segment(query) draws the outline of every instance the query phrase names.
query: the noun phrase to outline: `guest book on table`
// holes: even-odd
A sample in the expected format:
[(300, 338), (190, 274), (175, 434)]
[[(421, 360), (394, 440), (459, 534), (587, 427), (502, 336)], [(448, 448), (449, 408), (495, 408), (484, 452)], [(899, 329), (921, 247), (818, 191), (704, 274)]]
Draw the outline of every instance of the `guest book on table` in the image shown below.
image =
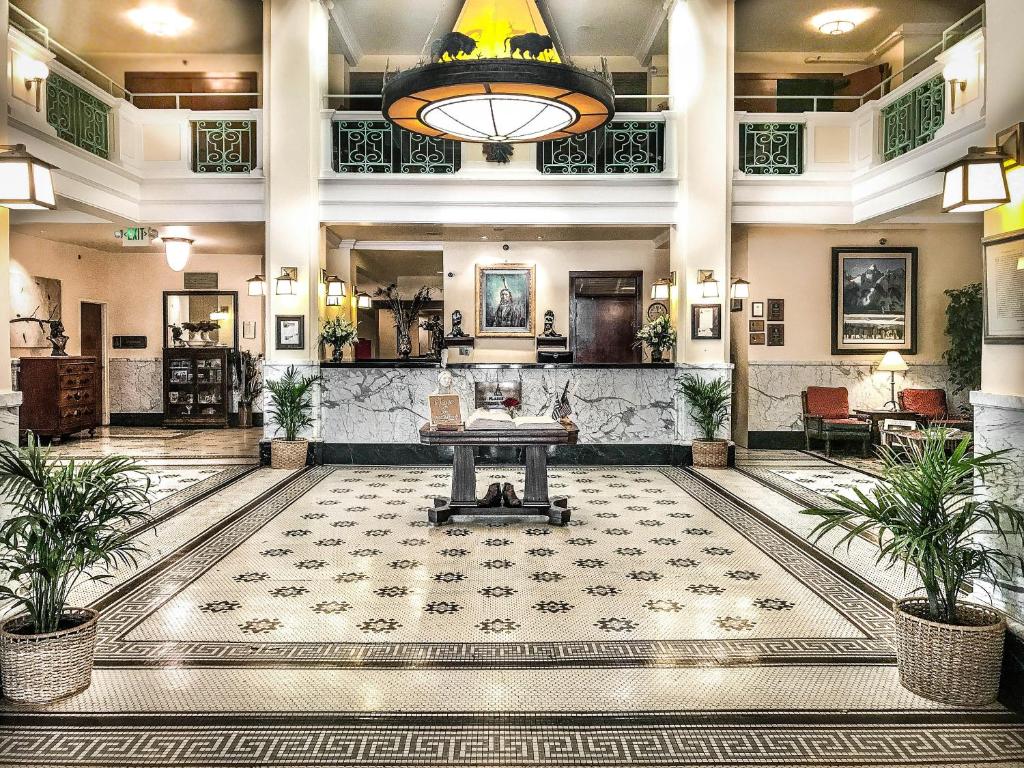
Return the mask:
[(520, 429), (547, 429), (558, 430), (563, 428), (560, 423), (546, 416), (525, 416), (513, 417), (504, 411), (490, 410), (478, 407), (466, 421), (466, 430), (497, 430)]

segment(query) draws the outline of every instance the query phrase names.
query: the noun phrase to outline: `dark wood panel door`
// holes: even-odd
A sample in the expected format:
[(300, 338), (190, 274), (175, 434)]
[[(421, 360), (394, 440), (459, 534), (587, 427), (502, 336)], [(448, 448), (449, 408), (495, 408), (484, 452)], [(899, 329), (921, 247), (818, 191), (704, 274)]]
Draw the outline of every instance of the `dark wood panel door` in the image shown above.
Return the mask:
[(642, 272), (570, 272), (570, 343), (576, 363), (629, 363), (640, 362), (640, 350), (633, 347), (636, 332), (640, 324), (642, 308)]
[(93, 396), (100, 423), (105, 423), (103, 384), (105, 380), (103, 310), (101, 303), (82, 302), (80, 312), (80, 324), (81, 356), (92, 357), (96, 359), (96, 371)]
[(135, 95), (133, 102), (137, 107), (145, 109), (172, 109), (176, 108), (174, 96), (146, 96), (141, 94), (151, 93), (172, 94), (217, 94), (210, 96), (180, 96), (180, 108), (196, 110), (228, 110), (257, 108), (259, 100), (254, 96), (231, 95), (258, 92), (258, 77), (256, 72), (213, 73), (203, 72), (160, 72), (130, 71), (125, 73), (125, 88)]

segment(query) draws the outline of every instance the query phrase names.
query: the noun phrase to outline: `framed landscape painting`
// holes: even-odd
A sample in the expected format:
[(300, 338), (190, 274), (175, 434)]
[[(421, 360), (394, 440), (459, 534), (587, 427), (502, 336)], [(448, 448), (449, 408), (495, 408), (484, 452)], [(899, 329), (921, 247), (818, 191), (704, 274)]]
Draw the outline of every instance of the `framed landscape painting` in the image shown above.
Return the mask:
[(845, 247), (832, 249), (832, 355), (880, 354), (893, 349), (905, 354), (916, 354), (917, 340), (917, 248), (877, 247)]
[(535, 265), (502, 263), (491, 265), (476, 265), (477, 337), (534, 337)]

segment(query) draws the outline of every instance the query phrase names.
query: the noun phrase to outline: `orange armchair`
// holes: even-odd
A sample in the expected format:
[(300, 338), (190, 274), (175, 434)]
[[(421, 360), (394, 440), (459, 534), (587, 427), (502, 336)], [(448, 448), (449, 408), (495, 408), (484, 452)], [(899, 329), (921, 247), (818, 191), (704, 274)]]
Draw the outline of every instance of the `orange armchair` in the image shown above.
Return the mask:
[(848, 391), (845, 387), (812, 387), (807, 388), (802, 394), (803, 416), (806, 449), (811, 449), (811, 439), (824, 440), (826, 456), (831, 456), (833, 442), (839, 440), (860, 442), (862, 456), (868, 456), (871, 437), (871, 422), (854, 416), (850, 413)]
[(954, 428), (970, 431), (973, 425), (970, 419), (959, 418), (949, 413), (947, 399), (945, 390), (936, 388), (932, 389), (919, 389), (910, 388), (899, 391), (898, 400), (901, 409), (915, 413), (919, 420), (927, 426)]

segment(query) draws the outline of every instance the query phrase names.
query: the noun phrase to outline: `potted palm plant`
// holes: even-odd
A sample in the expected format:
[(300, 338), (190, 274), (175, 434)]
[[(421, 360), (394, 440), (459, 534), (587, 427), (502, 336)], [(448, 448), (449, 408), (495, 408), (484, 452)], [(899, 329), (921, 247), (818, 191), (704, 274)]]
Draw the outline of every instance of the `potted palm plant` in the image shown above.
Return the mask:
[(993, 608), (962, 600), (962, 590), (969, 580), (991, 580), (1012, 573), (1014, 563), (1024, 565), (1021, 559), (992, 545), (1024, 539), (1024, 512), (977, 493), (976, 482), (985, 483), (992, 471), (1006, 465), (1001, 452), (970, 456), (970, 437), (965, 437), (951, 449), (947, 431), (932, 428), (920, 442), (908, 442), (904, 455), (887, 446), (880, 448), (884, 480), (867, 493), (855, 488), (852, 496), (830, 495), (830, 507), (803, 511), (822, 518), (811, 533), (816, 540), (835, 530), (839, 535), (836, 548), (866, 531), (877, 534), (879, 563), (917, 571), (925, 595), (899, 598), (894, 605), (897, 658), (901, 684), (911, 691), (926, 698), (956, 706), (982, 706), (997, 698), (1006, 628), (1005, 618)]
[(40, 704), (63, 699), (87, 688), (91, 680), (98, 614), (95, 610), (69, 606), (71, 592), (79, 582), (109, 579), (116, 568), (135, 565), (138, 548), (131, 527), (148, 516), (149, 478), (132, 459), (112, 455), (92, 462), (59, 461), (41, 448), (30, 432), (26, 448), (0, 442), (0, 494), (10, 514), (0, 525), (0, 599), (12, 601), (22, 611), (0, 623), (0, 689), (5, 697), (17, 703)]
[(639, 348), (646, 344), (650, 349), (651, 363), (662, 363), (665, 349), (670, 350), (675, 347), (677, 340), (677, 334), (666, 315), (661, 315), (642, 327), (636, 334), (634, 346)]
[(263, 354), (254, 354), (248, 351), (241, 351), (238, 356), (238, 368), (240, 387), (238, 405), (238, 413), (239, 427), (246, 428), (252, 427), (253, 419), (253, 405), (263, 390), (262, 369)]
[(717, 436), (719, 431), (728, 420), (731, 400), (731, 384), (729, 380), (721, 377), (706, 379), (693, 374), (686, 374), (681, 377), (678, 388), (687, 403), (690, 414), (701, 436), (692, 441), (693, 465), (699, 467), (719, 468), (728, 466), (728, 441)]
[(312, 410), (312, 394), (314, 385), (321, 379), (318, 375), (301, 376), (294, 365), (288, 367), (281, 379), (265, 382), (269, 395), (269, 414), (277, 426), (277, 432), (284, 432), (284, 438), (273, 438), (271, 442), (271, 466), (275, 469), (299, 469), (307, 465), (308, 439), (298, 437), (300, 431), (313, 425)]
[(320, 344), (332, 348), (331, 362), (341, 362), (345, 348), (358, 339), (358, 332), (356, 326), (346, 318), (339, 316), (325, 321), (320, 336)]

